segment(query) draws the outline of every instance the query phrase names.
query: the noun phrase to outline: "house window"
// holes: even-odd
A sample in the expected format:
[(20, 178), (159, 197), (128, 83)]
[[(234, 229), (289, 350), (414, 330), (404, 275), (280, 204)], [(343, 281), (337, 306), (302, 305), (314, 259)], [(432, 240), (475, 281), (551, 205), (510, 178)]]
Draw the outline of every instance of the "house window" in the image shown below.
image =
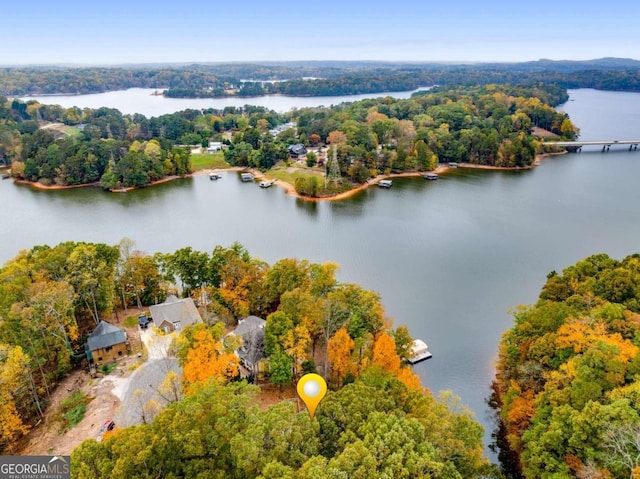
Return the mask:
[(109, 346), (105, 348), (104, 347), (105, 351), (109, 351), (112, 350), (112, 346)]
[(122, 350), (118, 351), (118, 356), (122, 356), (122, 351), (120, 351)]

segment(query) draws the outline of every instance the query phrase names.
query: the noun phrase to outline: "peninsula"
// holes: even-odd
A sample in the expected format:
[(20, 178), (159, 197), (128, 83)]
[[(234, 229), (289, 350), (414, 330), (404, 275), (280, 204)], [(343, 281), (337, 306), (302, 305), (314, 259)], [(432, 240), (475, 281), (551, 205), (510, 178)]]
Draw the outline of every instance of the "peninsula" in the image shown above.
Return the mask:
[(223, 110), (189, 110), (148, 119), (142, 115), (125, 115), (111, 108), (88, 109), (70, 108), (0, 98), (4, 126), (11, 129), (12, 140), (3, 144), (3, 160), (11, 165), (11, 176), (19, 181), (46, 188), (61, 188), (90, 185), (116, 192), (147, 186), (186, 176), (203, 169), (225, 168), (248, 169), (289, 186), (287, 190), (307, 199), (344, 198), (384, 178), (445, 171), (446, 165), (454, 163), (474, 167), (519, 169), (533, 167), (537, 155), (543, 152), (544, 134), (563, 140), (576, 140), (578, 131), (566, 114), (553, 109), (568, 98), (566, 90), (555, 85), (540, 84), (535, 86), (493, 85), (434, 89), (417, 93), (408, 99), (383, 98), (366, 100), (324, 108), (308, 108), (282, 113), (248, 105), (242, 108), (228, 107)]

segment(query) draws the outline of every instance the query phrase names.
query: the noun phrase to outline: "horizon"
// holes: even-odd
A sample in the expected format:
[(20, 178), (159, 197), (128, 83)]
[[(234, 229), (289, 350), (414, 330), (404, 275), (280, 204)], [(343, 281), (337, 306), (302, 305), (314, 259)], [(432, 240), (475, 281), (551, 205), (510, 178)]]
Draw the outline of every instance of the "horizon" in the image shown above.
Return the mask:
[(580, 59), (571, 59), (567, 58), (557, 59), (542, 58), (518, 61), (466, 61), (462, 60), (440, 61), (406, 61), (359, 59), (336, 60), (332, 59), (320, 60), (284, 60), (280, 61), (272, 60), (245, 60), (213, 61), (176, 61), (154, 62), (104, 63), (48, 63), (0, 64), (0, 68), (44, 68), (48, 67), (65, 68), (122, 68), (145, 67), (175, 67), (179, 68), (191, 66), (255, 65), (272, 66), (286, 66), (290, 64), (343, 64), (347, 65), (360, 64), (387, 64), (391, 66), (416, 65), (479, 66), (494, 65), (512, 65), (547, 62), (552, 63), (591, 63), (609, 60), (640, 62), (640, 55), (638, 58), (626, 57), (607, 57)]
[(71, 0), (52, 2), (33, 0), (27, 16), (21, 4), (13, 2), (3, 6), (3, 27), (0, 31), (0, 43), (12, 46), (0, 52), (0, 66), (113, 66), (157, 64), (270, 63), (305, 61), (474, 64), (481, 63), (517, 63), (548, 59), (554, 61), (582, 61), (598, 58), (636, 58), (640, 35), (633, 25), (624, 20), (640, 15), (640, 6), (613, 0), (603, 8), (599, 5), (541, 0), (537, 3), (513, 4), (504, 0), (496, 0), (489, 5), (464, 0), (434, 5), (418, 4), (405, 0), (394, 3), (393, 9), (379, 1), (369, 2), (366, 7), (328, 0), (320, 6), (303, 6), (290, 0), (270, 4), (249, 0), (239, 8), (231, 4), (211, 5), (201, 0), (186, 0), (176, 5), (163, 2), (112, 0), (107, 6)]

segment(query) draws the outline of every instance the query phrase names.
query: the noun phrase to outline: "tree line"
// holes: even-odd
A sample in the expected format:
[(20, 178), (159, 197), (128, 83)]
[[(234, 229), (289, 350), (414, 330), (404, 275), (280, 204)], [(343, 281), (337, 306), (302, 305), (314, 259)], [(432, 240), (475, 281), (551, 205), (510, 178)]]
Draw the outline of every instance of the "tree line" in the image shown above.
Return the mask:
[(595, 88), (609, 90), (640, 91), (640, 71), (637, 63), (629, 60), (603, 59), (598, 61), (576, 62), (552, 62), (546, 61), (506, 64), (453, 65), (431, 64), (390, 64), (370, 62), (304, 62), (279, 65), (232, 64), (226, 65), (192, 65), (156, 68), (152, 67), (75, 68), (51, 67), (0, 68), (0, 94), (14, 96), (53, 94), (85, 94), (133, 88), (154, 88), (166, 91), (165, 95), (171, 97), (215, 97), (238, 96), (246, 97), (273, 94), (304, 96), (344, 95), (409, 90), (432, 85), (466, 85), (500, 83), (522, 84), (545, 81), (555, 82), (567, 88)]
[(510, 476), (541, 479), (558, 477), (599, 478), (635, 478), (640, 470), (640, 404), (639, 400), (640, 346), (640, 255), (635, 254), (618, 261), (601, 253), (584, 259), (560, 273), (550, 272), (535, 305), (518, 308), (514, 315), (515, 324), (501, 338), (493, 404), (498, 411), (502, 426), (503, 446), (510, 448)]

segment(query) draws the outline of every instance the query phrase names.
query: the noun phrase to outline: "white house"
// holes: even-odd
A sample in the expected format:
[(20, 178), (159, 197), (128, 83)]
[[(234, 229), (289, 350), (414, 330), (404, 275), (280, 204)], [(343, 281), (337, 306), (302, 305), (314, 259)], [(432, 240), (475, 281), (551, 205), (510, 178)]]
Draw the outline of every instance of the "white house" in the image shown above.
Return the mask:
[(218, 151), (222, 151), (222, 142), (209, 142), (209, 146), (207, 148), (207, 153), (212, 154)]

